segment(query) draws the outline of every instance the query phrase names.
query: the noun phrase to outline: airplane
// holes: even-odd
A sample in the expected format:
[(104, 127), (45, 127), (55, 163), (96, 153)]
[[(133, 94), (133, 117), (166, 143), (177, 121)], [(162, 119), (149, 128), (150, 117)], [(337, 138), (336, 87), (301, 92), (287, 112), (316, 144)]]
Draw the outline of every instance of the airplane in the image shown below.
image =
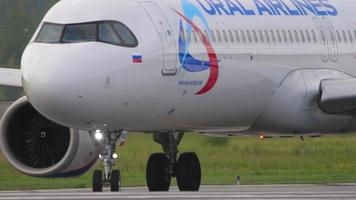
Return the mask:
[(147, 163), (146, 178), (149, 191), (169, 191), (171, 179), (175, 177), (180, 191), (198, 191), (201, 183), (201, 168), (198, 156), (193, 152), (178, 153), (178, 147), (185, 132), (216, 136), (255, 135), (262, 134), (266, 136), (300, 136), (351, 133), (356, 130), (355, 116), (356, 104), (356, 23), (355, 16), (356, 4), (351, 0), (95, 0), (62, 0), (49, 10), (23, 53), (20, 69), (0, 69), (0, 85), (24, 88), (25, 96), (19, 99), (8, 108), (1, 120), (0, 131), (0, 145), (3, 153), (12, 166), (24, 174), (35, 177), (67, 177), (80, 175), (90, 169), (99, 159), (103, 161), (104, 170), (94, 170), (92, 188), (95, 193), (110, 185), (111, 191), (119, 191), (121, 184), (120, 171), (112, 169), (117, 156), (116, 141), (124, 142), (129, 132), (153, 133), (153, 140), (162, 146), (163, 153), (155, 153), (150, 156)]

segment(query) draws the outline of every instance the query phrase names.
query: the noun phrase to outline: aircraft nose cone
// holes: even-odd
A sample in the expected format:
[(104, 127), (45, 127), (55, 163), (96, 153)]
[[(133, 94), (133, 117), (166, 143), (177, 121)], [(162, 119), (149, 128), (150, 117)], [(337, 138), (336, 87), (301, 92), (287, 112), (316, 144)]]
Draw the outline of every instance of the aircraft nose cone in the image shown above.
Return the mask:
[(83, 72), (81, 66), (83, 65), (79, 59), (75, 49), (67, 49), (60, 45), (56, 46), (51, 46), (43, 44), (33, 44), (28, 46), (24, 53), (22, 60), (23, 82), (25, 92), (31, 104), (42, 114), (48, 118), (57, 122), (69, 121), (76, 121), (78, 117), (77, 114), (79, 112), (84, 91), (85, 72)]

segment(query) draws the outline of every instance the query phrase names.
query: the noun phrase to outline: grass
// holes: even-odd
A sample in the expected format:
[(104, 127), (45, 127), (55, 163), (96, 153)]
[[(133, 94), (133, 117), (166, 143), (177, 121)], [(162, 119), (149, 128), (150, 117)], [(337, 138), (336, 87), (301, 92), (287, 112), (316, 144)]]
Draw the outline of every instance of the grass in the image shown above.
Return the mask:
[[(184, 138), (179, 148), (180, 152), (193, 151), (199, 155), (202, 164), (203, 184), (234, 184), (237, 175), (241, 176), (241, 184), (317, 183), (345, 183), (356, 182), (356, 136), (350, 135), (319, 138), (308, 138), (303, 142), (299, 138), (259, 140), (255, 137), (213, 138), (188, 133)], [(125, 147), (119, 149), (119, 158), (116, 165), (122, 171), (123, 186), (145, 186), (145, 173), (146, 163), (150, 153), (161, 151), (160, 146), (153, 142), (152, 135), (138, 134), (131, 134)], [(77, 188), (90, 187), (92, 170), (80, 177), (63, 179), (43, 179), (27, 177), (16, 171), (0, 155), (0, 190), (15, 190), (65, 188)], [(100, 168), (100, 162), (96, 168)]]

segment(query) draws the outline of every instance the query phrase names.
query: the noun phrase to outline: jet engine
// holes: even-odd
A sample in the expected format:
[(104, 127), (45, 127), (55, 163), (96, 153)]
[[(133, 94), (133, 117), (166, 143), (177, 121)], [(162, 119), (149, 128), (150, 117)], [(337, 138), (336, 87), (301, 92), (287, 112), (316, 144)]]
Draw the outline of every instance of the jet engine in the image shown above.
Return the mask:
[(99, 153), (103, 147), (96, 142), (89, 132), (68, 128), (58, 124), (48, 119), (35, 110), (31, 105), (25, 96), (11, 105), (6, 111), (1, 119), (0, 130), (0, 145), (2, 152), (11, 165), (21, 172), (27, 175), (37, 177), (67, 177), (80, 175), (85, 172), (96, 163)]

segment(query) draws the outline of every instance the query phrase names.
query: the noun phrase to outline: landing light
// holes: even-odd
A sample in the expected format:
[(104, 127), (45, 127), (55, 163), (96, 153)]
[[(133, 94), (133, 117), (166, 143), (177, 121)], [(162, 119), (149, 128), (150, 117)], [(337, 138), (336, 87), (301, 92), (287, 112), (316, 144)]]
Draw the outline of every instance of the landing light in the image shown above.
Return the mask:
[(118, 156), (115, 152), (112, 156), (115, 160)]
[(103, 135), (101, 131), (100, 130), (96, 130), (95, 134), (94, 135), (94, 136), (97, 141), (101, 141), (103, 139)]

